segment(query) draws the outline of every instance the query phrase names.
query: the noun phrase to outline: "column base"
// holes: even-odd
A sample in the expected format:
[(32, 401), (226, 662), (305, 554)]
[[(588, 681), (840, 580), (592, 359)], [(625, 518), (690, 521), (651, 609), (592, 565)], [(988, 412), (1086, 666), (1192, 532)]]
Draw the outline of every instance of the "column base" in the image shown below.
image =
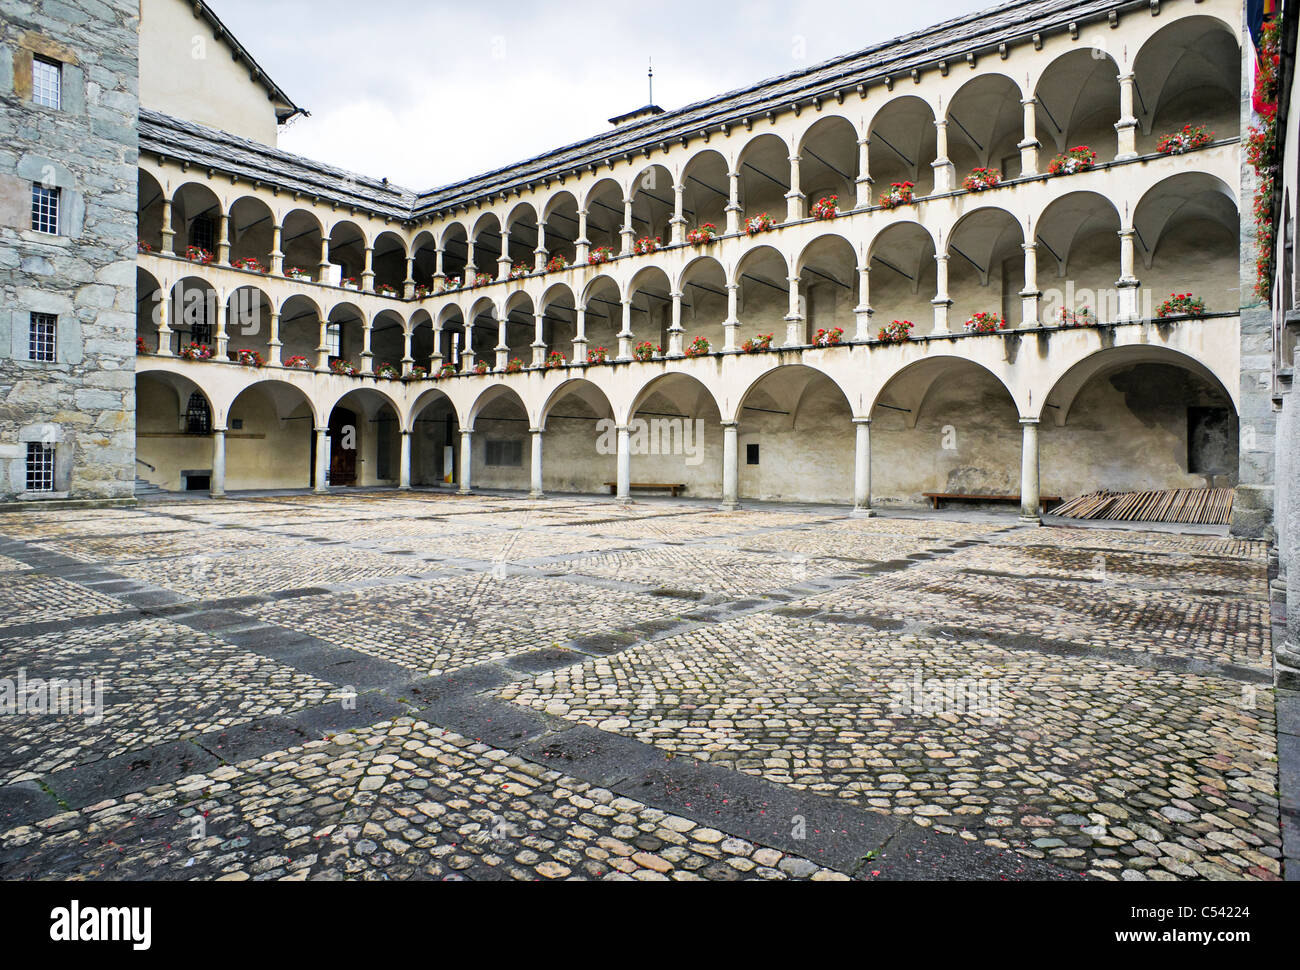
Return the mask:
[(738, 510), (740, 506), (739, 501), (733, 502), (723, 501), (720, 506), (720, 510), (729, 512)]
[(209, 499), (226, 499), (226, 492), (223, 490), (219, 490), (217, 491), (210, 491)]
[(459, 488), (455, 494), (462, 495), (469, 495), (473, 494), (472, 488)]
[(855, 508), (852, 510), (851, 517), (859, 519), (876, 518), (877, 514), (875, 510), (869, 507), (865, 508)]
[(546, 497), (544, 492), (540, 491), (529, 491), (528, 498), (532, 500), (540, 500)]
[(1041, 517), (1037, 515), (1027, 515), (1021, 514), (1018, 520), (1022, 526), (1033, 527), (1042, 527), (1042, 522)]

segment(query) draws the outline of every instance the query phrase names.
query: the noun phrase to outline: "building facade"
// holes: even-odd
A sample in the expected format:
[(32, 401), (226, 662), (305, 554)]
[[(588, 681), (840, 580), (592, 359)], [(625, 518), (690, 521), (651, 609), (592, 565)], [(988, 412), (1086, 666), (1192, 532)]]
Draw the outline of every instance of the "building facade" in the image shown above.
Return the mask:
[[(909, 507), (933, 493), (1020, 494), (1027, 519), (1039, 515), (1039, 498), (1113, 489), (1238, 485), (1238, 532), (1265, 536), (1271, 526), (1273, 449), (1269, 310), (1252, 298), (1255, 241), (1239, 215), (1252, 190), (1240, 140), (1251, 113), (1241, 5), (1233, 0), (1015, 2), (677, 111), (635, 110), (597, 137), (434, 192), (415, 192), (278, 151), (271, 122), (298, 111), (202, 4), (147, 0), (142, 11), (136, 281), (136, 443), (141, 476), (166, 489), (226, 490), (387, 484), (628, 494), (639, 484), (670, 484), (728, 505), (760, 499)], [(251, 115), (246, 122), (197, 113), (192, 94), (150, 84), (150, 22), (232, 50)], [(1169, 293), (1200, 297), (1205, 313), (1163, 314)], [(1213, 132), (1175, 154), (1166, 138), (1188, 124)]]

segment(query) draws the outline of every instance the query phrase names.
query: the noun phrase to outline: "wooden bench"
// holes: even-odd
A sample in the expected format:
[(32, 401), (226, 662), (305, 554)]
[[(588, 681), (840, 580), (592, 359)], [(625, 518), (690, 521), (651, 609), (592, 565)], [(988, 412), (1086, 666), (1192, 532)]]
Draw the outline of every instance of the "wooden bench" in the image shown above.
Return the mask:
[[(940, 508), (941, 501), (950, 500), (1014, 502), (1018, 504), (1022, 501), (1020, 495), (975, 494), (961, 493), (923, 493), (924, 497), (930, 499), (934, 509)], [(1057, 496), (1040, 496), (1040, 504), (1044, 512), (1051, 505), (1058, 505), (1064, 500)]]
[[(630, 490), (656, 490), (660, 491), (667, 490), (671, 492), (672, 497), (677, 497), (679, 492), (684, 490), (687, 486), (683, 483), (630, 483)], [(617, 482), (605, 482), (606, 486), (610, 489), (610, 495), (617, 495)]]

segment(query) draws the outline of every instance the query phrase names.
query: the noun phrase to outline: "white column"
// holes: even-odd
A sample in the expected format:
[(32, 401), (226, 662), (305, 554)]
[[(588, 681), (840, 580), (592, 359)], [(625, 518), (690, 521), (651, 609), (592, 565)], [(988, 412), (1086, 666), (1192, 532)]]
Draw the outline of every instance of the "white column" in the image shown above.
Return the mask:
[(948, 138), (947, 131), (948, 123), (946, 119), (935, 120), (937, 139), (937, 158), (932, 164), (934, 171), (934, 193), (951, 192), (955, 186), (955, 168), (948, 156)]
[(219, 360), (227, 360), (228, 352), (227, 313), (227, 304), (225, 293), (221, 291), (218, 295), (216, 307), (215, 358)]
[(739, 503), (738, 494), (738, 422), (731, 421), (722, 423), (723, 431), (723, 508), (730, 510), (737, 508)]
[(726, 234), (731, 235), (740, 231), (740, 217), (742, 210), (739, 200), (740, 172), (734, 171), (728, 173), (729, 183), (729, 200), (726, 210)]
[(409, 299), (414, 296), (415, 282), (414, 278), (415, 260), (414, 254), (407, 257), (407, 273), (403, 291), (403, 296)]
[(1038, 434), (1039, 420), (1023, 418), (1019, 421), (1023, 429), (1021, 486), (1021, 522), (1028, 524), (1037, 524), (1041, 523), (1040, 506), (1040, 496)]
[(800, 280), (798, 276), (792, 276), (788, 278), (789, 284), (789, 297), (788, 312), (784, 319), (786, 323), (787, 328), (784, 346), (800, 346), (804, 341), (804, 335), (802, 331), (803, 317), (800, 312), (799, 291)]
[(685, 241), (684, 194), (684, 185), (679, 181), (674, 187), (674, 213), (670, 223), (671, 228), (670, 245), (682, 245)]
[(856, 180), (856, 191), (857, 195), (856, 208), (865, 208), (872, 204), (872, 190), (873, 180), (870, 175), (869, 138), (863, 138), (858, 140), (859, 154), (859, 174)]
[(870, 339), (870, 332), (871, 318), (874, 311), (870, 304), (870, 264), (868, 259), (864, 258), (863, 264), (859, 270), (860, 285), (859, 302), (854, 310), (855, 320), (854, 341), (865, 341)]
[(681, 322), (681, 314), (683, 293), (673, 291), (670, 295), (672, 300), (671, 309), (671, 324), (669, 330), (669, 339), (667, 351), (667, 357), (680, 357), (684, 355), (684, 337)]
[(158, 307), (158, 325), (157, 330), (158, 338), (157, 355), (167, 357), (173, 356), (170, 340), (172, 331), (169, 325), (169, 319), (171, 303), (171, 293), (161, 292)]
[[(374, 319), (365, 319), (363, 323), (363, 343), (360, 368), (361, 374), (373, 374), (372, 329)], [(343, 348), (341, 344), (340, 349), (340, 355), (343, 356)]]
[(540, 499), (544, 497), (543, 486), (543, 429), (533, 427), (530, 431), (531, 437), (531, 489), (529, 497), (533, 499)]
[(434, 287), (435, 292), (440, 288), (445, 279), (444, 260), (444, 252), (441, 248), (435, 249), (435, 268), (432, 282)]
[(279, 338), (280, 313), (273, 308), (269, 313), (268, 358), (268, 366), (280, 366), (282, 342)]
[(411, 486), (412, 431), (408, 430), (401, 430), (400, 436), (399, 488), (408, 490)]
[(466, 265), (464, 270), (462, 284), (466, 287), (473, 285), (476, 272), (475, 259), (475, 243), (473, 239), (467, 239), (467, 248)]
[(538, 237), (537, 246), (534, 252), (534, 271), (539, 272), (544, 271), (548, 258), (548, 253), (545, 244), (545, 223), (539, 221), (538, 228)]
[(508, 362), (508, 332), (507, 317), (499, 314), (498, 327), (498, 341), (495, 350), (495, 370), (504, 371)]
[(532, 365), (539, 368), (544, 364), (547, 351), (547, 346), (544, 339), (544, 326), (545, 318), (543, 312), (534, 312), (534, 341), (532, 345)]
[[(217, 256), (218, 265), (225, 266), (230, 266), (229, 221), (229, 215), (223, 212), (219, 217), (218, 229)], [(278, 248), (278, 244), (274, 248)]]
[(589, 255), (590, 245), (590, 240), (587, 236), (588, 226), (588, 210), (584, 208), (578, 211), (579, 218), (578, 235), (575, 241), (575, 254), (576, 262), (580, 265), (586, 263)]
[(172, 201), (164, 197), (162, 204), (162, 252), (171, 254), (175, 254), (175, 232), (172, 226)]
[(470, 494), (472, 489), (472, 430), (464, 429), (461, 432), (460, 473), (459, 494)]
[(225, 496), (226, 452), (226, 429), (213, 427), (212, 454), (212, 466), (210, 484), (210, 498), (221, 498)]
[(283, 227), (279, 224), (274, 224), (273, 229), (272, 249), (270, 253), (270, 264), (269, 271), (271, 275), (282, 276), (284, 267), (284, 254), (282, 250), (282, 237)]
[(1121, 246), (1121, 276), (1117, 282), (1118, 296), (1118, 321), (1131, 321), (1139, 318), (1138, 298), (1140, 282), (1135, 275), (1135, 231), (1132, 227), (1120, 230)]
[(1040, 292), (1037, 282), (1037, 250), (1036, 243), (1031, 242), (1023, 245), (1024, 257), (1024, 288), (1021, 292), (1022, 304), (1022, 328), (1033, 328), (1040, 325)]
[(361, 289), (365, 292), (370, 293), (374, 293), (374, 282), (375, 276), (373, 268), (373, 261), (374, 249), (370, 246), (366, 246), (365, 253), (364, 266), (361, 281)]
[(936, 295), (932, 303), (934, 307), (934, 334), (945, 334), (950, 332), (949, 323), (949, 311), (952, 303), (948, 291), (948, 268), (949, 256), (945, 253), (936, 254), (937, 274)]
[(737, 340), (740, 322), (737, 315), (738, 309), (738, 299), (739, 283), (727, 283), (728, 311), (724, 326), (725, 343), (724, 350), (733, 351), (738, 348)]
[(801, 157), (795, 153), (789, 156), (791, 186), (789, 191), (786, 195), (787, 205), (787, 222), (798, 221), (804, 217), (804, 201), (801, 189), (800, 167)]
[(617, 427), (617, 461), (616, 492), (618, 500), (623, 503), (630, 502), (630, 428), (626, 425)]
[(1115, 160), (1124, 160), (1138, 157), (1136, 138), (1138, 122), (1134, 110), (1135, 76), (1131, 70), (1118, 76), (1121, 98), (1119, 119), (1115, 126), (1118, 136), (1118, 151)]
[(314, 492), (319, 493), (324, 493), (328, 490), (326, 482), (327, 473), (326, 454), (328, 443), (328, 427), (316, 428), (316, 443), (314, 485)]
[(871, 418), (855, 418), (855, 459), (854, 504), (853, 516), (861, 518), (871, 517), (875, 514), (871, 507), (871, 451), (870, 436)]
[(319, 326), (319, 336), (317, 352), (318, 360), (316, 369), (323, 372), (328, 370), (329, 364), (328, 329), (329, 323), (328, 318), (321, 318)]
[(325, 282), (328, 268), (331, 265), (329, 261), (329, 237), (322, 233), (320, 256), (318, 265), (317, 282)]
[(631, 319), (632, 303), (631, 299), (627, 299), (622, 302), (622, 329), (618, 335), (618, 360), (632, 360), (633, 342), (634, 336), (631, 325)]
[(629, 197), (624, 200), (624, 210), (623, 225), (620, 232), (621, 242), (620, 255), (624, 256), (632, 254), (635, 240), (635, 232), (633, 224), (633, 199)]
[(1021, 154), (1021, 176), (1027, 176), (1038, 175), (1039, 148), (1040, 143), (1037, 137), (1036, 122), (1036, 99), (1031, 97), (1021, 101), (1024, 113), (1023, 122), (1023, 140), (1017, 144)]
[(586, 332), (585, 307), (576, 307), (575, 312), (575, 336), (573, 343), (572, 359), (574, 363), (584, 363), (587, 358), (587, 346), (588, 342)]
[(498, 281), (504, 281), (508, 280), (512, 267), (509, 251), (509, 243), (510, 233), (503, 229), (500, 234), (501, 242), (501, 252), (498, 258)]

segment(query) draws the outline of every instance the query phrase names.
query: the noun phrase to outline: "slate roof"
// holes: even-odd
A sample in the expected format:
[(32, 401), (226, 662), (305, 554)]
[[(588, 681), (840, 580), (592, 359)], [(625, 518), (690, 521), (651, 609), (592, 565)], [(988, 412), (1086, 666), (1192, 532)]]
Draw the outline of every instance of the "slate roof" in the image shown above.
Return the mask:
[(1000, 45), (1066, 29), (1072, 22), (1090, 22), (1125, 8), (1147, 8), (1150, 0), (1015, 0), (991, 9), (970, 14), (797, 71), (677, 109), (626, 124), (596, 136), (448, 186), (418, 193), (303, 158), (223, 132), (142, 108), (140, 114), (141, 149), (374, 213), (406, 221), (427, 219), (443, 210), (540, 181), (719, 126), (734, 124), (819, 97), (827, 98), (864, 84), (902, 76), (945, 60), (955, 64), (970, 52), (996, 51)]

